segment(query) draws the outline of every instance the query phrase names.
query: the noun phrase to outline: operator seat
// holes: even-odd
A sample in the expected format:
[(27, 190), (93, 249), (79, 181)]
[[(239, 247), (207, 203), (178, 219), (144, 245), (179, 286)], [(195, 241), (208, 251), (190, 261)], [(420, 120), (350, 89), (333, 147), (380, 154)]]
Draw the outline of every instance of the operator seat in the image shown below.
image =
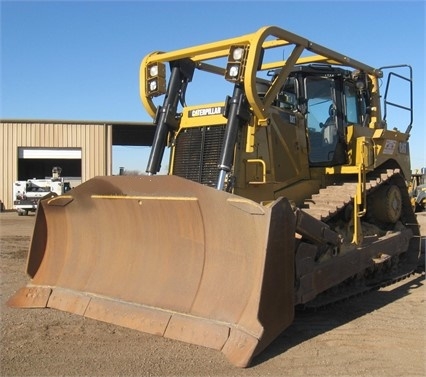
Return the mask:
[(325, 122), (326, 123), (321, 123), (320, 126), (322, 129), (323, 141), (323, 145), (334, 145), (337, 141), (337, 127), (335, 119), (335, 109), (332, 103), (329, 108), (329, 116)]

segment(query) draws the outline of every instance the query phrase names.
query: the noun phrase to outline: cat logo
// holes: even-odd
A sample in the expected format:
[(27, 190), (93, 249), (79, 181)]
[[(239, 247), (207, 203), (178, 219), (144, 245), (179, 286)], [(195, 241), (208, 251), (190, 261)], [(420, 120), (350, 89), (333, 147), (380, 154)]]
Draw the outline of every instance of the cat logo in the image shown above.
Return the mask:
[(218, 115), (223, 114), (224, 108), (223, 106), (219, 106), (215, 107), (201, 108), (198, 109), (190, 110), (188, 114), (189, 117), (200, 117), (205, 116)]

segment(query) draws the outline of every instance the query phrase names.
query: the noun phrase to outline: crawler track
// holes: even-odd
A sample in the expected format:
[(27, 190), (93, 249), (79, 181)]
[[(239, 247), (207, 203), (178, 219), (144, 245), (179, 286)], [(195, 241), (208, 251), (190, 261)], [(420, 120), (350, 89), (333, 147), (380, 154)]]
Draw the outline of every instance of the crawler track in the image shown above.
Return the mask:
[[(385, 185), (396, 185), (400, 188), (402, 199), (402, 213), (397, 225), (412, 229), (413, 237), (407, 251), (399, 256), (388, 257), (384, 254), (373, 259), (374, 263), (373, 267), (366, 269), (363, 273), (359, 273), (335, 287), (324, 292), (302, 307), (315, 309), (375, 290), (402, 280), (417, 272), (424, 273), (418, 267), (419, 241), (420, 237), (419, 226), (411, 206), (404, 179), (398, 170), (388, 170), (376, 175), (369, 176), (366, 184), (367, 202), (367, 213), (361, 220), (364, 233), (373, 236), (370, 232), (383, 233), (395, 231), (396, 226), (382, 223), (376, 219), (369, 209), (374, 199), (374, 195), (379, 188)], [(328, 224), (330, 228), (342, 234), (346, 242), (350, 242), (351, 235), (342, 230), (347, 229), (352, 215), (353, 207), (352, 203), (355, 196), (357, 186), (357, 182), (345, 182), (339, 185), (327, 186), (304, 203), (307, 208), (302, 209), (312, 216)]]
[[(314, 194), (311, 199), (304, 203), (307, 207), (304, 211), (324, 222), (328, 222), (351, 204), (355, 196), (357, 186), (357, 182), (346, 182), (339, 185), (328, 186), (320, 191), (318, 194)], [(403, 198), (403, 212), (406, 213), (411, 206), (406, 191), (406, 187), (403, 178), (398, 170), (388, 170), (385, 172), (370, 178), (366, 185), (367, 196), (372, 195), (380, 186), (387, 184), (395, 184), (399, 186), (402, 194), (406, 194)], [(414, 215), (411, 221), (416, 222)]]

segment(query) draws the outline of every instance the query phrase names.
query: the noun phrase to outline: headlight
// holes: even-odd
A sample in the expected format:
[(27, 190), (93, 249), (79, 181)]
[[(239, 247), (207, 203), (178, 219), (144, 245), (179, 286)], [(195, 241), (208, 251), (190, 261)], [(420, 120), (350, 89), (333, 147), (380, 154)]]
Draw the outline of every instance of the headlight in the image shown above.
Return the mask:
[(148, 81), (148, 84), (149, 92), (153, 92), (157, 91), (158, 87), (158, 83), (156, 79)]
[(234, 78), (238, 76), (239, 70), (239, 66), (235, 65), (229, 67), (229, 71), (228, 73), (230, 77)]
[(240, 47), (236, 47), (232, 52), (232, 56), (234, 61), (239, 61), (243, 58), (244, 54), (244, 48)]
[(158, 76), (159, 71), (158, 66), (157, 64), (150, 66), (149, 69), (149, 73), (150, 77)]

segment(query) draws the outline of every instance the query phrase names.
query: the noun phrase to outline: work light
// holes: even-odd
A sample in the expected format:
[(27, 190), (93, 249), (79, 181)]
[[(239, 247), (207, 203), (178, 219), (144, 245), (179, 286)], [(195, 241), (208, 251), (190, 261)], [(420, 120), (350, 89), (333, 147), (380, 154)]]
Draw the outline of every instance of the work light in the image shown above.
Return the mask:
[(156, 63), (152, 63), (147, 66), (146, 71), (146, 91), (150, 97), (154, 97), (159, 96), (166, 93), (166, 82), (165, 65), (160, 62)]
[(234, 46), (231, 46), (228, 56), (228, 60), (226, 69), (225, 74), (225, 79), (232, 82), (236, 82), (242, 79), (246, 62), (247, 56), (248, 47), (243, 45), (238, 45)]

